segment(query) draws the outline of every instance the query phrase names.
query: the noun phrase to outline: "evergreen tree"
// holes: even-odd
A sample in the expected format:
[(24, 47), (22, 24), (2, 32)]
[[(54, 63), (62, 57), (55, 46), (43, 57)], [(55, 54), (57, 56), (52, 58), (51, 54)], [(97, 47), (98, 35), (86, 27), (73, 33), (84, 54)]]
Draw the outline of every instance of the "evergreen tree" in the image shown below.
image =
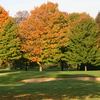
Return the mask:
[(68, 45), (67, 50), (65, 54), (66, 54), (67, 62), (72, 65), (77, 65), (77, 66), (79, 65), (84, 67), (85, 69), (86, 70), (87, 70), (87, 66), (90, 65), (96, 65), (98, 61), (96, 60), (99, 59), (100, 61), (99, 56), (100, 58), (100, 53), (97, 51), (99, 50), (97, 46), (97, 27), (95, 21), (91, 18), (86, 18), (88, 19), (81, 20), (71, 31), (71, 35), (70, 40)]

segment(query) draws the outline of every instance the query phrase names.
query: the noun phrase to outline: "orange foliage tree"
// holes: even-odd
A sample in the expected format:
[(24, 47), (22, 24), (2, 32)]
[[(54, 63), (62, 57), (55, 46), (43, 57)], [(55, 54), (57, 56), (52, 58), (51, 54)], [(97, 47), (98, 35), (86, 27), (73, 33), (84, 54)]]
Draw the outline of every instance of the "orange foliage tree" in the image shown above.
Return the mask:
[(42, 64), (46, 63), (47, 64), (54, 62), (58, 62), (58, 61), (61, 57), (61, 51), (58, 49), (62, 46), (66, 45), (65, 43), (68, 41), (67, 36), (68, 30), (69, 28), (67, 18), (68, 20), (68, 14), (63, 12), (61, 12), (58, 10), (58, 6), (59, 5), (48, 2), (47, 4), (44, 4), (38, 8), (35, 8), (35, 10), (31, 11), (31, 15), (29, 16), (27, 20), (23, 21), (20, 25), (20, 37), (22, 41), (21, 49), (25, 54), (25, 56), (29, 59), (34, 62), (37, 62), (40, 66), (40, 71), (42, 71)]

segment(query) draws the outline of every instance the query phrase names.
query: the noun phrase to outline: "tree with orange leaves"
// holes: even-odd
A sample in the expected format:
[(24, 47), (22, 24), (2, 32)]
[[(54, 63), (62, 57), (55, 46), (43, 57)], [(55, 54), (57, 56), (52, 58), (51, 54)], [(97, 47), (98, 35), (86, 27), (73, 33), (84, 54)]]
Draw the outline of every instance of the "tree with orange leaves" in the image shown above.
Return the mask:
[(46, 63), (46, 64), (58, 62), (61, 57), (61, 52), (59, 48), (62, 46), (66, 45), (67, 40), (68, 41), (67, 37), (68, 29), (68, 24), (67, 20), (68, 14), (63, 12), (60, 12), (58, 9), (58, 5), (50, 2), (46, 3), (48, 4), (44, 4), (38, 8), (34, 8), (36, 9), (32, 11), (30, 16), (29, 16), (27, 20), (23, 21), (20, 25), (20, 37), (22, 41), (21, 50), (25, 53), (25, 57), (27, 57), (27, 58), (32, 60), (30, 61), (36, 62), (38, 63), (40, 67), (40, 72), (43, 69), (42, 64)]

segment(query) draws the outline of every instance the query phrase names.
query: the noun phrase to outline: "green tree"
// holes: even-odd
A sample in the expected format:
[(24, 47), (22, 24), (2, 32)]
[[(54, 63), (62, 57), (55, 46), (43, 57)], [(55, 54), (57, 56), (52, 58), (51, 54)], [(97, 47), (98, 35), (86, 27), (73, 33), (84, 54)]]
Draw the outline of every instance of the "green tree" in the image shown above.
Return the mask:
[(20, 41), (18, 35), (18, 29), (16, 24), (12, 18), (10, 17), (9, 16), (7, 12), (1, 7), (0, 8), (0, 22), (1, 20), (0, 25), (0, 60), (6, 62), (4, 61), (8, 62), (13, 61), (11, 60), (18, 59), (20, 56)]
[(100, 12), (99, 12), (96, 17), (96, 20), (95, 18), (97, 25), (98, 23), (99, 32), (100, 30)]
[(99, 32), (97, 33), (99, 33), (98, 36), (98, 41), (97, 39), (98, 43), (98, 46), (100, 46), (100, 12), (99, 12), (96, 17), (95, 20), (97, 24)]
[(81, 65), (81, 66), (83, 65), (85, 69), (86, 70), (87, 70), (87, 66), (90, 64), (91, 65), (96, 65), (98, 63), (100, 63), (100, 62), (97, 61), (98, 58), (99, 60), (100, 54), (98, 51), (97, 42), (97, 35), (98, 37), (97, 33), (98, 35), (97, 27), (95, 22), (91, 17), (90, 19), (89, 17), (85, 19), (80, 21), (71, 31), (70, 41), (69, 42), (66, 53), (64, 54), (66, 54), (67, 62), (72, 65), (78, 65), (76, 66)]

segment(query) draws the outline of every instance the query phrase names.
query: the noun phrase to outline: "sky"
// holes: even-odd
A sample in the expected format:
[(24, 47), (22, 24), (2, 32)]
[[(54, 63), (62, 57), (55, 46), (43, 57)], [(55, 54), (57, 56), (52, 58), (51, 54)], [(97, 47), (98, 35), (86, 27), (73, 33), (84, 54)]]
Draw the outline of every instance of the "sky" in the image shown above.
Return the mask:
[(85, 12), (89, 14), (93, 17), (95, 18), (97, 14), (100, 10), (100, 0), (0, 0), (0, 5), (8, 11), (10, 12), (8, 13), (12, 16), (14, 16), (18, 10), (19, 11), (27, 10), (30, 11), (34, 9), (34, 8), (38, 6), (38, 8), (41, 4), (46, 3), (49, 1), (56, 3), (58, 3), (59, 7), (59, 8), (61, 11), (65, 11), (69, 13), (76, 12)]

